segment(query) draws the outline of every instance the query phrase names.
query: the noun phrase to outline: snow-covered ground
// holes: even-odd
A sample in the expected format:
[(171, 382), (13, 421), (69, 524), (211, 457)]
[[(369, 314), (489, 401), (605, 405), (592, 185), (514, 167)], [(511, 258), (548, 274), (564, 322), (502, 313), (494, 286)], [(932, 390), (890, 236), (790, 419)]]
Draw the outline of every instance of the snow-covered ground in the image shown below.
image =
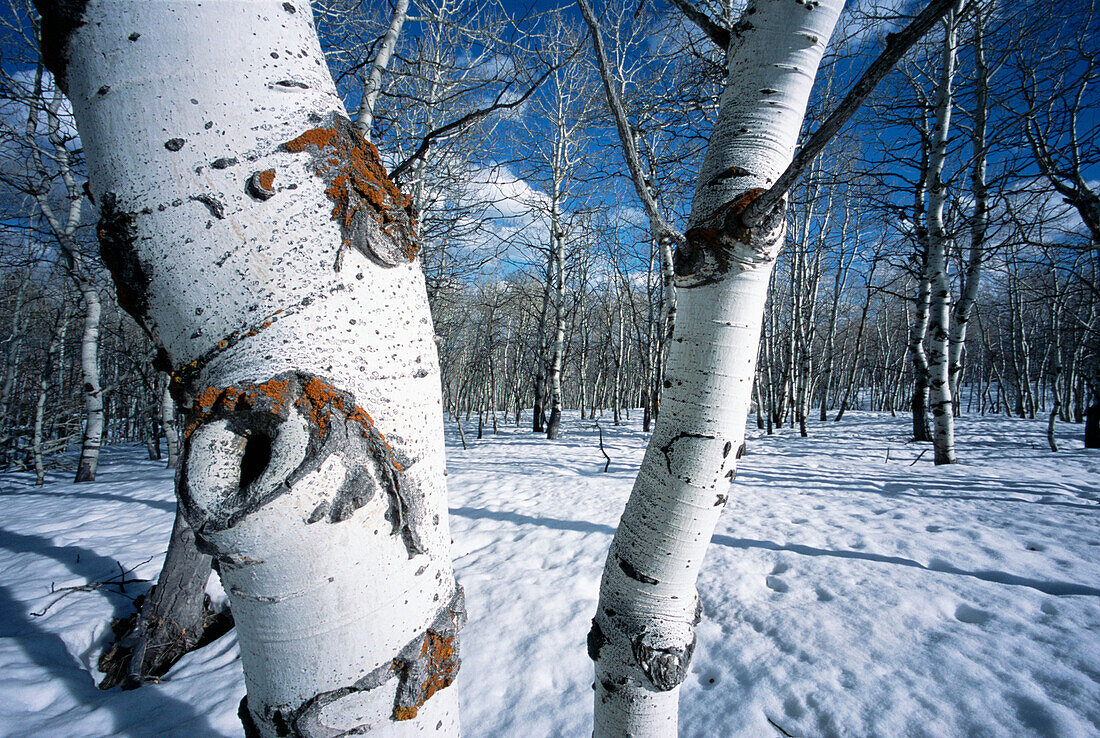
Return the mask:
[[(924, 446), (906, 443), (907, 420), (880, 414), (849, 413), (841, 424), (811, 424), (810, 439), (785, 429), (768, 438), (751, 427), (748, 451), (698, 583), (705, 611), (693, 664), (681, 697), (681, 736), (1097, 736), (1100, 727), (1100, 452), (1083, 450), (1078, 426), (1059, 426), (1062, 453), (1048, 452), (1043, 422), (969, 417), (958, 422), (960, 465), (935, 469)], [(591, 668), (584, 646), (605, 554), (645, 444), (637, 417), (624, 428), (603, 423), (604, 441), (613, 463), (605, 474), (592, 423), (571, 414), (557, 443), (509, 426), (464, 450), (448, 427), (451, 520), (457, 573), (466, 589), (470, 620), (463, 634), (464, 662), (459, 680), (466, 736), (585, 736), (591, 733)], [(236, 710), (244, 689), (234, 633), (183, 659), (161, 683), (129, 692), (97, 690), (95, 663), (109, 635), (108, 619), (128, 613), (129, 599), (105, 590), (69, 594), (38, 616), (58, 596), (49, 589), (107, 580), (124, 568), (140, 578), (156, 577), (173, 518), (171, 474), (143, 458), (143, 448), (109, 449), (96, 484), (72, 485), (60, 472), (39, 489), (23, 474), (0, 475), (0, 736), (241, 736)], [(126, 595), (140, 594), (148, 584), (131, 584)]]

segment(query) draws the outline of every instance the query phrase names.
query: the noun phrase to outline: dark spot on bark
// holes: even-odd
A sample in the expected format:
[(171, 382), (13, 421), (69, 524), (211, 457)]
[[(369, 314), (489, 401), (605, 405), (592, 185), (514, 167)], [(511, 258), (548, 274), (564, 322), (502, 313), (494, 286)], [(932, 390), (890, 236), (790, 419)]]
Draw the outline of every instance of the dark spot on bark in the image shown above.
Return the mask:
[(225, 219), (225, 207), (223, 203), (212, 195), (203, 192), (202, 194), (189, 196), (189, 200), (195, 201), (201, 203), (207, 207), (211, 215), (218, 219)]
[(731, 450), (732, 446), (731, 442), (727, 441), (724, 445), (722, 455), (724, 460), (727, 457)]
[(159, 371), (170, 373), (173, 368), (171, 358), (166, 350), (161, 344), (156, 347), (153, 362), (153, 368)]
[(691, 642), (683, 646), (658, 646), (656, 638), (646, 630), (632, 642), (635, 661), (643, 672), (658, 691), (667, 692), (677, 687), (684, 679), (689, 668), (696, 641), (693, 633)]
[(632, 564), (616, 554), (620, 569), (629, 577), (639, 582), (654, 585), (658, 584), (659, 581), (638, 571)]
[(671, 381), (666, 379), (663, 383), (663, 387), (667, 389), (672, 387), (672, 383)]
[(207, 130), (211, 129), (213, 125), (213, 121), (209, 121), (204, 124), (204, 129)]
[(760, 90), (761, 94), (768, 95), (776, 94), (777, 90), (769, 88), (764, 88)]
[(63, 92), (68, 93), (67, 68), (70, 56), (69, 43), (71, 36), (80, 26), (84, 25), (84, 14), (87, 0), (35, 0), (35, 5), (41, 16), (40, 35), (40, 52), (44, 66), (52, 73), (59, 87)]
[(101, 257), (111, 274), (116, 287), (118, 304), (144, 327), (148, 306), (148, 293), (150, 278), (138, 255), (135, 246), (137, 235), (134, 217), (120, 208), (115, 193), (107, 192), (103, 196), (97, 230)]
[(164, 148), (172, 152), (177, 152), (182, 149), (185, 143), (185, 139), (177, 137), (170, 139), (164, 143)]
[(314, 509), (306, 521), (307, 524), (313, 524), (323, 519), (329, 510), (329, 504), (326, 502), (320, 502)]
[(465, 594), (459, 584), (450, 604), (442, 609), (421, 639), (417, 649), (415, 640), (394, 660), (393, 668), (400, 678), (393, 711), (393, 720), (400, 721), (416, 718), (419, 708), (434, 694), (452, 684), (458, 673), (461, 663), (459, 656), (457, 635), (466, 622)]
[(718, 494), (716, 501), (714, 506), (716, 507), (724, 505), (728, 500), (728, 494)]
[(742, 458), (746, 450), (746, 445), (743, 441), (739, 447), (736, 454), (735, 458), (738, 459)]
[(287, 88), (309, 89), (311, 85), (295, 80), (280, 80), (275, 83), (276, 86)]
[(255, 199), (261, 201), (265, 201), (275, 195), (274, 185), (275, 173), (273, 169), (266, 170), (254, 172), (250, 177), (246, 184), (246, 192)]
[(602, 631), (597, 621), (593, 619), (591, 628), (587, 636), (587, 652), (590, 659), (594, 662), (598, 660), (600, 651), (607, 641), (606, 637)]
[(102, 85), (97, 91), (97, 95), (102, 96), (108, 93), (110, 89), (110, 85)]
[(215, 169), (222, 170), (230, 167), (238, 163), (238, 159), (234, 157), (221, 157), (212, 162), (211, 166)]
[[(250, 485), (260, 477), (266, 469), (271, 459), (272, 439), (264, 433), (252, 433), (246, 443), (240, 467), (240, 474), (239, 487), (242, 492), (246, 491)], [(237, 412), (248, 412), (250, 405), (246, 402), (239, 402), (236, 409)]]
[(284, 10), (289, 13), (292, 14), (296, 13), (296, 9), (295, 6), (288, 2), (284, 2), (283, 5)]
[(128, 40), (132, 42), (135, 41), (139, 38), (140, 38), (141, 34), (137, 32), (133, 32), (128, 36)]
[(708, 184), (713, 186), (726, 179), (737, 177), (750, 176), (751, 173), (737, 166), (731, 166), (715, 175)]
[(735, 471), (734, 469), (730, 469), (726, 474), (726, 478), (732, 481), (734, 479), (735, 475)]
[(89, 383), (85, 382), (83, 386), (83, 389), (85, 393), (90, 393), (94, 391), (94, 386)]

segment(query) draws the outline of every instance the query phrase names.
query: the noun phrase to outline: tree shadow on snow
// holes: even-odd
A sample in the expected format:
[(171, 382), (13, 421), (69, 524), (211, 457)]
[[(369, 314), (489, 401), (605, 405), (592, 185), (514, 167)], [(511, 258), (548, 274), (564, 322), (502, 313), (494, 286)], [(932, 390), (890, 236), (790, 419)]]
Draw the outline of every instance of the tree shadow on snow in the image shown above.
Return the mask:
[(204, 715), (198, 713), (193, 706), (164, 694), (152, 685), (134, 692), (102, 691), (97, 688), (90, 674), (80, 666), (59, 636), (44, 629), (26, 615), (27, 605), (15, 599), (6, 587), (0, 586), (0, 638), (11, 639), (21, 648), (31, 662), (46, 670), (52, 679), (63, 684), (73, 699), (94, 711), (104, 709), (113, 713), (114, 723), (113, 734), (137, 738), (153, 735), (177, 735), (200, 736), (218, 735)]
[(110, 493), (88, 492), (53, 492), (31, 491), (0, 491), (0, 496), (7, 497), (18, 497), (39, 496), (53, 498), (74, 498), (99, 500), (112, 502), (133, 503), (143, 504), (158, 509), (170, 512), (174, 512), (176, 508), (176, 502), (172, 500), (145, 499)]
[[(84, 580), (74, 584), (82, 584), (105, 581), (120, 574), (120, 562), (83, 547), (74, 545), (57, 545), (51, 540), (42, 536), (17, 533), (0, 528), (0, 547), (16, 554), (30, 554), (52, 558), (64, 566), (75, 576)], [(151, 585), (145, 582), (129, 585), (133, 589), (125, 594), (104, 588), (98, 591), (114, 596), (110, 599), (114, 606), (114, 617), (118, 618), (127, 616), (130, 611), (128, 604), (138, 594), (145, 592)], [(58, 583), (66, 586), (70, 583)]]
[[(837, 551), (796, 544), (779, 544), (772, 541), (732, 537), (724, 534), (715, 534), (710, 541), (715, 544), (738, 549), (758, 549), (789, 552), (809, 556), (821, 556), (859, 560), (910, 567), (932, 572), (975, 578), (992, 583), (1028, 587), (1050, 595), (1073, 595), (1100, 596), (1100, 589), (1070, 582), (1052, 581), (1029, 578), (994, 570), (965, 570), (938, 559), (926, 565), (911, 559), (868, 552), (843, 550)], [(561, 530), (612, 535), (616, 531), (612, 526), (582, 521), (530, 516), (514, 512), (462, 507), (450, 509), (449, 514), (470, 519), (487, 519), (522, 525), (536, 525)]]

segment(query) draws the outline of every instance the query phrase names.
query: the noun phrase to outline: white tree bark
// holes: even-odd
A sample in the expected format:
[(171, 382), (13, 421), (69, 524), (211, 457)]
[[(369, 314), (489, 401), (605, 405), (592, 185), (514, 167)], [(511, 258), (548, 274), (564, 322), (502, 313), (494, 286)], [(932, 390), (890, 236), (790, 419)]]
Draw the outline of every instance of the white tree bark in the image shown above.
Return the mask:
[(246, 732), (260, 735), (333, 736), (377, 730), (384, 735), (457, 734), (457, 698), (450, 686), (458, 669), (457, 636), (465, 614), (450, 562), (443, 476), (443, 436), (437, 360), (409, 202), (386, 178), (375, 150), (348, 121), (324, 61), (305, 2), (93, 2), (42, 5), (45, 56), (71, 98), (89, 163), (90, 187), (100, 210), (100, 248), (119, 288), (119, 301), (159, 343), (162, 362), (172, 366), (174, 393), (190, 410), (179, 473), (180, 503), (201, 547), (214, 555), (235, 616), (247, 686)]
[[(104, 407), (98, 357), (100, 323), (102, 308), (98, 287), (90, 267), (80, 253), (76, 242), (76, 229), (80, 223), (84, 196), (72, 170), (70, 154), (60, 130), (60, 109), (62, 98), (60, 91), (55, 89), (50, 102), (43, 104), (46, 120), (46, 133), (52, 149), (51, 160), (58, 169), (67, 197), (66, 212), (60, 213), (49, 200), (47, 167), (41, 154), (36, 154), (36, 164), (42, 186), (35, 196), (39, 208), (57, 239), (63, 264), (80, 293), (84, 314), (83, 332), (81, 343), (81, 366), (85, 404), (85, 420), (81, 450), (75, 482), (95, 481), (104, 428)], [(35, 140), (38, 122), (38, 106), (43, 103), (42, 84), (39, 69), (27, 127), (27, 137), (30, 142)]]
[(159, 407), (159, 418), (165, 437), (167, 452), (167, 459), (166, 468), (173, 469), (177, 468), (180, 446), (179, 432), (176, 420), (176, 406), (170, 391), (170, 378), (160, 373), (157, 386), (160, 390)]
[(735, 28), (728, 56), (729, 74), (718, 117), (699, 175), (686, 242), (675, 256), (678, 316), (668, 356), (664, 402), (637, 479), (609, 553), (588, 647), (596, 666), (595, 729), (596, 736), (667, 736), (676, 734), (678, 688), (688, 670), (699, 612), (695, 581), (740, 454), (752, 387), (763, 311), (772, 266), (781, 244), (785, 217), (781, 210), (768, 213), (760, 226), (749, 231), (740, 224), (740, 214), (790, 163), (817, 67), (843, 4), (842, 0), (773, 0), (751, 4)]
[(950, 329), (952, 290), (948, 268), (947, 253), (950, 237), (946, 230), (944, 219), (946, 192), (943, 174), (947, 153), (953, 103), (953, 79), (956, 67), (957, 49), (956, 21), (964, 0), (958, 0), (945, 20), (945, 34), (935, 106), (935, 118), (927, 179), (928, 185), (926, 278), (930, 289), (929, 324), (930, 342), (928, 361), (930, 404), (933, 416), (933, 436), (934, 460), (937, 465), (955, 463), (952, 387), (950, 380)]
[(973, 204), (970, 221), (970, 244), (959, 299), (955, 306), (950, 332), (949, 359), (949, 374), (952, 397), (957, 409), (963, 366), (963, 358), (968, 326), (977, 297), (987, 249), (986, 238), (989, 222), (988, 187), (986, 180), (988, 152), (987, 125), (989, 109), (989, 85), (992, 74), (985, 60), (984, 45), (983, 11), (980, 7), (975, 14), (974, 56), (975, 72), (975, 105), (973, 131), (973, 159), (971, 177), (971, 193)]
[(369, 141), (371, 137), (375, 106), (382, 87), (382, 77), (387, 69), (398, 39), (408, 14), (409, 0), (396, 0), (390, 24), (372, 63), (370, 72), (364, 81), (362, 96), (357, 116), (356, 125), (361, 134)]

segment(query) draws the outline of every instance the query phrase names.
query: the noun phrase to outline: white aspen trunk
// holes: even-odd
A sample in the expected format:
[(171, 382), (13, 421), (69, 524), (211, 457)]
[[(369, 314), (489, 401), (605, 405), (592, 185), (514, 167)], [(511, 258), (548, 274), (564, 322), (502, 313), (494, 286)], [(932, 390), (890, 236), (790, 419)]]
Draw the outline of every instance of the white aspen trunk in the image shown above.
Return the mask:
[(408, 13), (409, 0), (396, 0), (390, 24), (372, 64), (370, 73), (364, 81), (363, 92), (357, 115), (356, 126), (363, 136), (370, 142), (375, 106), (382, 87), (382, 77), (387, 68)]
[(985, 61), (982, 10), (976, 11), (974, 47), (975, 79), (975, 108), (973, 138), (974, 159), (971, 175), (971, 192), (974, 202), (970, 222), (970, 242), (965, 275), (959, 299), (955, 307), (950, 330), (949, 359), (949, 376), (951, 393), (957, 409), (963, 366), (963, 357), (968, 326), (978, 292), (984, 260), (989, 217), (986, 175), (988, 153), (987, 126), (989, 107), (989, 86), (991, 73)]
[(929, 325), (930, 343), (928, 355), (929, 396), (933, 419), (933, 443), (935, 464), (950, 464), (956, 461), (954, 445), (954, 411), (949, 371), (949, 349), (952, 290), (948, 272), (947, 251), (950, 239), (944, 224), (946, 193), (942, 175), (947, 154), (953, 104), (953, 81), (956, 65), (957, 48), (956, 19), (964, 0), (959, 0), (945, 20), (945, 36), (935, 106), (935, 117), (929, 161), (928, 186), (926, 278), (929, 284)]
[(171, 378), (163, 374), (158, 378), (159, 398), (159, 420), (165, 437), (167, 457), (166, 469), (177, 469), (180, 446), (178, 426), (176, 420), (176, 405), (171, 395), (169, 383)]
[(686, 242), (676, 253), (678, 319), (668, 354), (664, 402), (633, 489), (611, 547), (602, 579), (600, 601), (587, 643), (596, 671), (595, 736), (675, 736), (679, 686), (688, 671), (700, 609), (694, 586), (705, 551), (725, 500), (743, 441), (770, 273), (782, 241), (785, 215), (781, 210), (768, 214), (763, 224), (749, 232), (740, 226), (739, 214), (790, 163), (817, 66), (844, 2), (827, 0), (817, 3), (783, 0), (750, 5), (752, 23), (739, 24), (728, 55), (729, 77), (720, 102), (720, 111), (699, 175)]
[[(64, 218), (53, 207), (45, 190), (36, 194), (36, 202), (58, 240), (64, 265), (80, 294), (84, 313), (80, 363), (82, 372), (85, 419), (81, 451), (75, 482), (94, 481), (98, 466), (98, 458), (105, 428), (104, 407), (98, 361), (99, 327), (102, 310), (100, 297), (90, 269), (79, 253), (75, 239), (76, 230), (81, 218), (83, 197), (71, 168), (70, 154), (60, 130), (59, 112), (62, 100), (60, 90), (55, 90), (53, 97), (45, 107), (47, 136), (53, 150), (53, 162), (57, 167), (67, 195), (68, 205)], [(35, 81), (36, 100), (28, 119), (28, 136), (33, 142), (38, 122), (37, 99), (41, 97), (40, 69)], [(36, 160), (40, 178), (48, 179), (44, 164)]]
[(214, 555), (234, 613), (248, 696), (242, 718), (250, 735), (333, 736), (377, 730), (381, 735), (457, 735), (457, 644), (465, 609), (450, 563), (438, 364), (409, 201), (386, 178), (376, 151), (348, 121), (323, 58), (306, 2), (147, 3), (93, 2), (43, 5), (43, 54), (70, 96), (89, 163), (90, 189), (100, 209), (100, 250), (117, 283), (120, 302), (158, 342), (162, 363), (172, 366), (174, 395), (191, 407), (178, 476), (179, 502), (201, 548)]
[(105, 423), (102, 390), (98, 361), (100, 322), (102, 307), (97, 287), (87, 276), (81, 266), (73, 266), (73, 277), (80, 291), (84, 311), (83, 330), (81, 342), (81, 365), (85, 411), (85, 423), (80, 456), (75, 482), (94, 481), (97, 473), (99, 454), (102, 443)]
[(562, 380), (565, 330), (564, 235), (558, 210), (558, 188), (555, 182), (551, 216), (552, 285), (555, 321), (555, 330), (551, 353), (550, 369), (548, 378), (550, 387), (550, 413), (546, 426), (547, 439), (558, 439), (563, 407)]

